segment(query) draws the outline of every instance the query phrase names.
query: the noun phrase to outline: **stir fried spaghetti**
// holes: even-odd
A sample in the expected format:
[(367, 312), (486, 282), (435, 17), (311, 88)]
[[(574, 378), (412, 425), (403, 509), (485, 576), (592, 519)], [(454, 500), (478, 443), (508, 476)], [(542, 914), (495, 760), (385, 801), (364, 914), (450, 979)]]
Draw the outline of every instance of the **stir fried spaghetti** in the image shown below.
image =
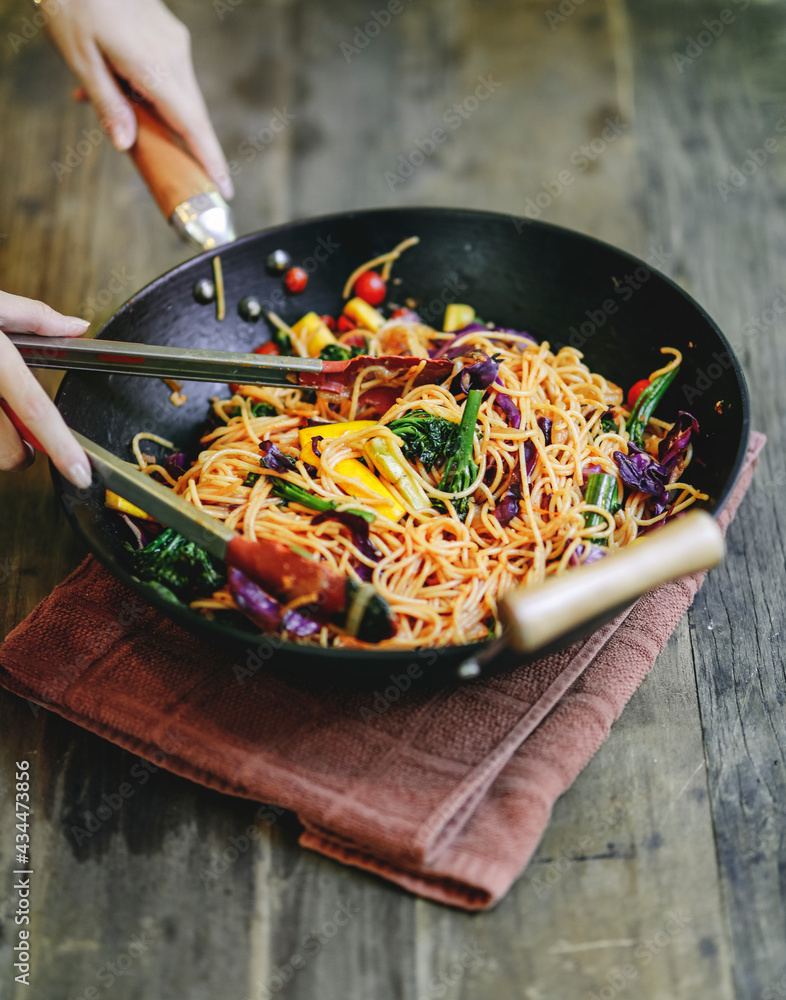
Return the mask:
[[(378, 648), (434, 646), (484, 640), (498, 633), (497, 605), (506, 590), (537, 582), (633, 542), (640, 531), (706, 497), (681, 478), (691, 454), (692, 416), (683, 413), (674, 425), (653, 418), (645, 405), (625, 404), (621, 388), (586, 367), (578, 350), (565, 346), (557, 352), (522, 333), (472, 321), (470, 307), (456, 306), (445, 332), (432, 329), (410, 310), (400, 309), (390, 318), (354, 300), (354, 327), (318, 349), (323, 357), (360, 353), (381, 359), (361, 367), (343, 394), (234, 385), (231, 397), (213, 401), (212, 428), (205, 432), (199, 457), (180, 475), (161, 463), (141, 463), (188, 501), (252, 539), (273, 539), (321, 561), (360, 583), (369, 580), (390, 605), (397, 624), (397, 633)], [(314, 320), (289, 327), (276, 318), (280, 342), (295, 354), (311, 355), (327, 339)], [(226, 585), (191, 602), (191, 606), (214, 615), (239, 608), (231, 588)], [(335, 626), (322, 624), (302, 641), (339, 646), (363, 645)], [(677, 350), (663, 348), (669, 362), (651, 376), (643, 398), (673, 378), (682, 358)], [(449, 374), (437, 384), (419, 384), (419, 375), (434, 356), (453, 359)], [(381, 358), (411, 355), (411, 367), (392, 377)], [(467, 446), (463, 471), (457, 468), (463, 443)], [(468, 409), (475, 407), (478, 415), (467, 429)], [(376, 259), (388, 269), (394, 257)], [(634, 444), (637, 419), (642, 428)]]

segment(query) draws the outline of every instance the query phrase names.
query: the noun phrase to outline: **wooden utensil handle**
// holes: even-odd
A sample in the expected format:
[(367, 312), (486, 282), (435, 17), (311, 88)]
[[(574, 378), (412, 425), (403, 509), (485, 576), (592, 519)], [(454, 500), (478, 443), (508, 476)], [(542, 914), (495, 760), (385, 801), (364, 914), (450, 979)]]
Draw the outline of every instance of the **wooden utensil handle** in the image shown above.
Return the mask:
[(5, 413), (22, 439), (34, 448), (46, 454), (46, 450), (33, 433), (26, 426), (4, 398), (0, 398), (0, 407)]
[(725, 548), (722, 533), (709, 513), (696, 509), (630, 546), (590, 566), (579, 567), (559, 577), (553, 577), (536, 586), (517, 589), (505, 595), (500, 606), (501, 619), (507, 630), (508, 643), (520, 652), (532, 653), (595, 617), (630, 601), (660, 584), (687, 574), (712, 567), (722, 559)]
[(183, 149), (168, 126), (146, 104), (138, 103), (134, 105), (138, 128), (137, 140), (129, 153), (165, 217), (169, 219), (178, 205), (199, 194), (215, 191), (215, 186), (201, 165)]

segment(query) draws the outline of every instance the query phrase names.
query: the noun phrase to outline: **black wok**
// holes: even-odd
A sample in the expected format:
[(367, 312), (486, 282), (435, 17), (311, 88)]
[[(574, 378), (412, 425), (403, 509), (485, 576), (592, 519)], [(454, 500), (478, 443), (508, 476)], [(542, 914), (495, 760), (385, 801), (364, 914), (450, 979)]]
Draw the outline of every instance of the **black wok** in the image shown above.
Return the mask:
[[(625, 388), (662, 365), (661, 345), (674, 346), (684, 352), (683, 368), (657, 411), (667, 419), (683, 408), (695, 414), (701, 428), (688, 478), (711, 498), (707, 507), (716, 515), (728, 499), (743, 462), (749, 434), (749, 407), (744, 378), (727, 340), (703, 309), (678, 286), (640, 260), (595, 239), (548, 224), (491, 213), (456, 209), (416, 208), (351, 212), (289, 224), (247, 236), (220, 249), (226, 291), (227, 315), (217, 322), (215, 305), (196, 302), (192, 291), (199, 278), (212, 278), (211, 253), (205, 253), (161, 276), (123, 305), (105, 325), (98, 336), (113, 340), (249, 351), (271, 335), (265, 320), (246, 322), (237, 311), (240, 300), (253, 295), (291, 324), (309, 310), (338, 315), (342, 283), (357, 265), (414, 234), (421, 242), (396, 262), (389, 300), (414, 299), (427, 321), (439, 328), (446, 302), (469, 302), (484, 319), (530, 332), (557, 348), (566, 343), (581, 349), (589, 366)], [(225, 385), (187, 382), (188, 403), (177, 409), (168, 402), (169, 391), (160, 380), (71, 371), (64, 380), (56, 401), (68, 424), (121, 457), (131, 459), (130, 441), (141, 428), (160, 434), (185, 449), (195, 444), (212, 396), (226, 394)], [(104, 507), (100, 486), (81, 493), (53, 470), (54, 481), (74, 528), (100, 560), (127, 585), (185, 627), (237, 653), (244, 663), (244, 648), (254, 655), (263, 639), (249, 622), (212, 620), (160, 598), (130, 576), (122, 526)], [(274, 639), (273, 667), (310, 669), (344, 677), (381, 677), (415, 663), (439, 677), (480, 648), (477, 644), (418, 652), (373, 652), (303, 647)], [(294, 297), (283, 294), (281, 278), (265, 272), (266, 255), (280, 247), (311, 272), (306, 293)], [(562, 639), (563, 646), (598, 627), (615, 609)]]

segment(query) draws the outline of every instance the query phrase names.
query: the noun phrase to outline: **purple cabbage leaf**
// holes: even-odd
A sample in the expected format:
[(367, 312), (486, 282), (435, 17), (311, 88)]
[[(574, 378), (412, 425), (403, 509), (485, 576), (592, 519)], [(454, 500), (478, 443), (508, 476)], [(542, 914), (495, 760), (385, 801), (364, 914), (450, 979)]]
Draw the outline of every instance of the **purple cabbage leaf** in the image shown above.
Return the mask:
[(296, 471), (296, 465), (295, 460), (281, 452), (280, 449), (271, 441), (267, 440), (260, 443), (259, 448), (261, 453), (260, 462), (262, 466), (275, 472), (284, 473), (291, 471)]
[(264, 632), (286, 631), (302, 638), (315, 633), (321, 628), (319, 623), (307, 617), (297, 610), (284, 610), (283, 606), (275, 599), (268, 594), (256, 583), (235, 567), (230, 567), (228, 571), (229, 588), (236, 605), (248, 618)]
[[(472, 389), (487, 389), (497, 378), (499, 370), (499, 364), (496, 358), (492, 358), (484, 352), (478, 350), (466, 355), (463, 368), (454, 378), (449, 389), (453, 394), (468, 393)], [(467, 365), (466, 361), (473, 362)]]

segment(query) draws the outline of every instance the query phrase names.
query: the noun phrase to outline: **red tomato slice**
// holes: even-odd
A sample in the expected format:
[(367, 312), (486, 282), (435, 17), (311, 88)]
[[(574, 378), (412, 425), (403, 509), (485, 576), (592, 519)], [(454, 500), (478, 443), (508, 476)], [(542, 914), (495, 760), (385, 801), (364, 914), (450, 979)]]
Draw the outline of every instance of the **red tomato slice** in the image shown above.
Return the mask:
[(370, 270), (362, 273), (355, 282), (354, 289), (354, 294), (362, 299), (372, 306), (376, 306), (382, 303), (386, 295), (386, 284), (383, 278), (376, 271)]
[(400, 390), (394, 387), (386, 386), (377, 386), (362, 393), (358, 399), (359, 407), (369, 407), (374, 409), (381, 416), (385, 414), (390, 407), (394, 405), (397, 399), (400, 394)]
[(630, 409), (633, 409), (639, 397), (644, 390), (650, 386), (650, 379), (643, 379), (636, 382), (629, 391), (627, 398), (627, 402)]
[(299, 267), (293, 267), (288, 270), (284, 276), (284, 283), (287, 290), (292, 294), (300, 294), (305, 290), (308, 280), (308, 275), (306, 271)]
[(366, 339), (362, 334), (352, 331), (341, 335), (338, 339), (340, 344), (349, 347), (357, 347), (364, 348), (366, 345)]
[(279, 355), (280, 351), (277, 345), (272, 341), (267, 341), (254, 349), (253, 353), (264, 355)]

